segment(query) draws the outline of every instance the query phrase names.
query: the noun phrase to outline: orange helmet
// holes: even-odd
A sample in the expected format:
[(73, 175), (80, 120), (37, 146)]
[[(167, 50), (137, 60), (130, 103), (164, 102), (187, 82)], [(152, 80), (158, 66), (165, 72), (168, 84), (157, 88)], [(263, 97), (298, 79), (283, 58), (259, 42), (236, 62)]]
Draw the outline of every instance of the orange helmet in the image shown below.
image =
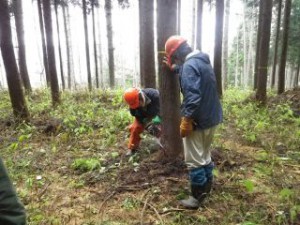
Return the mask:
[(125, 90), (124, 95), (124, 99), (127, 103), (131, 109), (135, 109), (139, 107), (140, 103), (139, 102), (139, 97), (140, 89), (136, 88), (127, 88), (129, 89)]
[(179, 47), (179, 46), (187, 41), (187, 40), (182, 37), (177, 35), (174, 35), (169, 37), (165, 44), (165, 51), (168, 58), (170, 59), (174, 53)]

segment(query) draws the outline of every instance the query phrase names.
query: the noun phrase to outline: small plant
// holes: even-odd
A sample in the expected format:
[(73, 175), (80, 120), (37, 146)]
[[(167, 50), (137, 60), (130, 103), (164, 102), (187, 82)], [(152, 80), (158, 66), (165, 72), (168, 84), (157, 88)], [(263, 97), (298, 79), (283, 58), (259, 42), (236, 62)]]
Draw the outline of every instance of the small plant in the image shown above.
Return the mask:
[(98, 159), (91, 158), (89, 159), (76, 159), (72, 164), (72, 168), (76, 170), (78, 170), (84, 172), (92, 171), (101, 167), (101, 165)]

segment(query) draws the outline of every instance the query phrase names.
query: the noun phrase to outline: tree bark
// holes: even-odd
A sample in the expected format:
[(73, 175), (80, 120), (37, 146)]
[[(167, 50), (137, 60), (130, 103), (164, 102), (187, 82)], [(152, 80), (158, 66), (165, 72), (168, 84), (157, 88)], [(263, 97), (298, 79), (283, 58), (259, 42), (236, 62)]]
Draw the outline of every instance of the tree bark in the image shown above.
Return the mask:
[(214, 69), (216, 77), (217, 83), (217, 88), (219, 96), (222, 97), (223, 93), (222, 92), (222, 53), (223, 25), (224, 5), (224, 0), (220, 0), (216, 1), (216, 16), (215, 35), (215, 39), (214, 58)]
[(197, 18), (196, 41), (196, 48), (201, 51), (202, 51), (202, 23), (203, 19), (202, 21), (203, 15), (203, 0), (198, 0), (197, 3)]
[(59, 23), (58, 18), (58, 0), (55, 0), (54, 4), (55, 8), (56, 24), (57, 29), (58, 45), (59, 59), (60, 65), (60, 69), (62, 85), (62, 89), (64, 90), (65, 88), (65, 83), (64, 74), (62, 58), (61, 48), (60, 31)]
[(154, 0), (139, 0), (139, 4), (140, 34), (140, 66), (141, 86), (148, 88), (156, 88), (155, 64), (154, 45)]
[(254, 80), (253, 89), (256, 90), (257, 88), (258, 69), (259, 65), (258, 66), (260, 59), (259, 60), (260, 53), (260, 46), (261, 36), (263, 32), (262, 29), (262, 13), (263, 15), (262, 9), (263, 11), (262, 7), (259, 7), (259, 12), (258, 23), (257, 34), (256, 51), (255, 61), (254, 74)]
[(82, 4), (83, 16), (84, 25), (85, 43), (86, 61), (87, 66), (87, 70), (88, 88), (90, 92), (92, 89), (92, 81), (91, 74), (90, 61), (89, 44), (88, 30), (87, 19), (87, 13), (86, 4), (86, 0), (82, 0)]
[(223, 48), (222, 71), (222, 75), (223, 81), (222, 83), (223, 89), (225, 89), (227, 88), (228, 76), (228, 41), (229, 25), (230, 7), (230, 0), (226, 0), (225, 7), (224, 27), (223, 40)]
[(267, 96), (266, 93), (267, 81), (268, 63), (269, 53), (270, 31), (271, 26), (272, 10), (272, 0), (262, 0), (264, 1), (260, 1), (260, 6), (262, 14), (258, 16), (261, 17), (261, 30), (259, 31), (262, 31), (259, 49), (260, 49), (259, 53), (258, 72), (256, 99), (257, 101), (265, 105)]
[(285, 70), (287, 58), (287, 48), (288, 44), (289, 28), (290, 19), (291, 7), (291, 0), (286, 0), (285, 4), (284, 17), (284, 24), (283, 33), (282, 46), (281, 58), (279, 68), (278, 90), (278, 94), (280, 94), (284, 92), (285, 90)]
[(277, 60), (278, 58), (278, 46), (280, 33), (281, 15), (282, 0), (279, 0), (278, 3), (278, 12), (277, 16), (276, 33), (275, 40), (274, 53), (273, 64), (272, 68), (271, 83), (271, 87), (274, 88), (275, 84)]
[(93, 35), (93, 39), (94, 55), (95, 72), (96, 84), (96, 88), (99, 88), (99, 78), (98, 65), (97, 48), (96, 33), (95, 18), (95, 14), (94, 10), (95, 6), (95, 0), (92, 0), (91, 4), (92, 10), (92, 21)]
[(164, 55), (162, 53), (164, 49), (166, 40), (171, 36), (177, 33), (177, 25), (175, 21), (177, 21), (177, 15), (173, 12), (177, 11), (176, 1), (172, 0), (157, 0), (157, 42), (158, 62), (159, 66), (158, 69), (159, 75), (160, 99), (162, 122), (162, 131), (163, 129), (162, 140), (163, 145), (165, 148), (166, 158), (171, 160), (178, 156), (182, 151), (183, 147), (181, 138), (180, 137), (179, 127), (180, 123), (180, 104), (179, 81), (178, 77), (172, 72), (163, 66), (163, 63), (162, 63)]
[(181, 0), (177, 0), (177, 30), (178, 32), (176, 33), (181, 34)]
[(0, 3), (0, 47), (5, 69), (10, 97), (14, 114), (17, 119), (23, 119), (27, 120), (29, 117), (29, 112), (28, 112), (19, 76), (12, 40), (12, 34), (11, 29), (10, 18), (7, 0), (2, 0)]
[(43, 8), (46, 36), (47, 45), (48, 61), (48, 65), (50, 77), (50, 83), (52, 98), (52, 103), (54, 107), (58, 105), (60, 102), (60, 97), (58, 81), (56, 66), (55, 53), (53, 41), (53, 34), (52, 21), (50, 0), (43, 0)]
[(106, 20), (107, 31), (108, 47), (108, 54), (109, 72), (109, 80), (110, 86), (112, 89), (115, 85), (115, 78), (114, 59), (114, 54), (113, 39), (112, 20), (112, 1), (110, 0), (105, 0), (105, 4)]
[(15, 21), (17, 36), (19, 51), (18, 50), (19, 60), (19, 67), (21, 79), (23, 83), (25, 89), (27, 93), (31, 93), (32, 91), (31, 85), (28, 73), (26, 56), (26, 52), (24, 36), (23, 12), (22, 1), (18, 0), (14, 0), (14, 9)]
[(39, 23), (41, 35), (41, 39), (43, 54), (43, 62), (45, 71), (47, 87), (48, 86), (50, 85), (50, 75), (48, 61), (47, 50), (46, 46), (46, 42), (44, 26), (44, 21), (43, 17), (42, 4), (41, 0), (37, 0), (38, 11), (39, 17)]

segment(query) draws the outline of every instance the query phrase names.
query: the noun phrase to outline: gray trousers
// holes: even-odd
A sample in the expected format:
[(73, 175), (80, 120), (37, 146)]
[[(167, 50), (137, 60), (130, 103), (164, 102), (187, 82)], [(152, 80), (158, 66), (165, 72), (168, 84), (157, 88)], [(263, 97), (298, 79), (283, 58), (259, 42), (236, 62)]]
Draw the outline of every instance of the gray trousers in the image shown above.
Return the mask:
[(216, 126), (214, 127), (203, 130), (194, 130), (191, 134), (184, 138), (183, 137), (184, 153), (185, 162), (188, 168), (188, 169), (192, 169), (207, 165), (211, 162), (211, 149), (210, 149), (213, 139), (214, 134), (216, 129)]

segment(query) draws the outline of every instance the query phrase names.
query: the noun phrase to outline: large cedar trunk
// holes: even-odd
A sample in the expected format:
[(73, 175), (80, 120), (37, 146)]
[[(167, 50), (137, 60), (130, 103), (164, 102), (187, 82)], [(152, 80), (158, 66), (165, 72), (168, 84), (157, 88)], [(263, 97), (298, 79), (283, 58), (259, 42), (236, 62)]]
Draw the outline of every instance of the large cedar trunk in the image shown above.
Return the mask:
[(16, 118), (27, 119), (29, 118), (29, 114), (27, 108), (19, 76), (13, 45), (12, 41), (12, 37), (10, 20), (9, 13), (8, 4), (7, 0), (1, 0), (0, 3), (0, 44), (1, 52), (5, 68), (8, 86), (11, 101), (14, 114)]
[(140, 34), (140, 66), (141, 86), (149, 88), (155, 88), (156, 86), (155, 66), (154, 45), (154, 0), (139, 0), (139, 4)]
[(198, 0), (197, 3), (197, 24), (196, 28), (197, 26), (196, 35), (196, 48), (201, 51), (202, 49), (202, 25), (203, 9), (203, 0)]
[(28, 72), (26, 58), (26, 53), (24, 37), (23, 12), (22, 3), (22, 1), (18, 0), (14, 0), (14, 11), (16, 28), (18, 44), (19, 52), (18, 50), (19, 60), (19, 66), (20, 74), (25, 90), (29, 93), (32, 91), (29, 77)]
[(96, 82), (96, 88), (99, 88), (99, 77), (98, 66), (97, 53), (97, 49), (96, 34), (95, 17), (95, 11), (94, 13), (95, 9), (94, 11), (95, 5), (95, 0), (92, 0), (91, 5), (92, 3), (92, 18), (93, 34), (93, 39), (94, 55), (95, 72)]
[(45, 36), (44, 23), (42, 8), (42, 4), (41, 0), (37, 0), (38, 11), (39, 17), (39, 23), (41, 36), (41, 40), (43, 53), (43, 62), (45, 71), (46, 79), (47, 86), (49, 86), (50, 82), (50, 77), (48, 61), (47, 51), (46, 44)]
[(272, 69), (271, 82), (271, 86), (273, 89), (275, 85), (276, 73), (277, 62), (278, 54), (278, 47), (280, 31), (281, 15), (282, 0), (279, 0), (278, 3), (278, 12), (277, 16), (276, 33), (275, 40), (274, 53), (273, 64)]
[(285, 90), (285, 71), (287, 56), (288, 39), (289, 33), (289, 27), (291, 8), (291, 0), (286, 0), (285, 4), (284, 19), (283, 37), (282, 42), (282, 47), (281, 58), (279, 68), (278, 90), (278, 94), (280, 94), (284, 92)]
[(272, 0), (263, 0), (265, 1), (260, 1), (260, 12), (263, 13), (258, 16), (261, 18), (261, 29), (257, 32), (259, 32), (263, 31), (260, 36), (261, 37), (259, 49), (260, 49), (258, 57), (259, 57), (257, 73), (257, 83), (256, 100), (264, 104), (266, 101), (266, 95), (267, 79), (269, 51), (270, 33), (271, 24), (272, 12)]
[(62, 84), (62, 88), (64, 91), (65, 87), (65, 83), (64, 74), (62, 58), (61, 47), (60, 32), (58, 13), (58, 0), (55, 0), (55, 8), (56, 24), (57, 28), (58, 44), (59, 59), (60, 65), (61, 78)]
[(52, 24), (51, 9), (50, 0), (43, 0), (43, 9), (44, 17), (45, 29), (47, 45), (48, 61), (48, 65), (50, 77), (50, 84), (51, 90), (53, 107), (60, 103), (60, 98), (58, 80), (56, 68), (55, 52), (54, 48), (53, 39), (53, 31)]
[(162, 137), (162, 141), (165, 148), (166, 158), (173, 159), (181, 153), (183, 148), (179, 130), (180, 120), (180, 93), (178, 76), (163, 66), (162, 62), (164, 56), (163, 52), (166, 40), (172, 35), (177, 34), (176, 14), (173, 12), (177, 12), (176, 1), (172, 0), (158, 0), (157, 5), (157, 46), (159, 70), (159, 77), (160, 95), (160, 99), (162, 122), (162, 128), (163, 132)]
[(88, 29), (87, 20), (87, 13), (86, 4), (86, 0), (82, 0), (82, 5), (83, 15), (84, 27), (85, 41), (86, 59), (87, 69), (88, 87), (90, 92), (92, 89), (92, 82), (91, 75), (90, 62), (89, 45)]
[(111, 88), (113, 88), (115, 85), (115, 80), (114, 61), (114, 54), (113, 39), (112, 20), (112, 1), (110, 0), (105, 0), (105, 4), (106, 20), (107, 31), (108, 47), (109, 74), (109, 83)]
[(217, 1), (216, 2), (216, 16), (215, 35), (215, 40), (214, 59), (214, 69), (216, 77), (217, 83), (217, 88), (219, 96), (222, 97), (222, 50), (223, 30), (223, 25), (224, 5), (224, 0), (219, 0)]

